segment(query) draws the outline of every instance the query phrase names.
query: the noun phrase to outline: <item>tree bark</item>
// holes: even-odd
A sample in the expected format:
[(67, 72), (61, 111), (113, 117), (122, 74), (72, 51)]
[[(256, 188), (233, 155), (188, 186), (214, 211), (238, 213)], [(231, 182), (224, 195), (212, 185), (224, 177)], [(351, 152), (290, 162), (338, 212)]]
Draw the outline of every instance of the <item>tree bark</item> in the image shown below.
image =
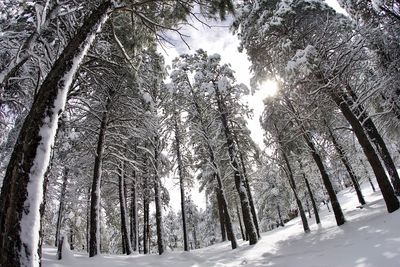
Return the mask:
[(139, 246), (138, 219), (138, 214), (137, 193), (137, 179), (136, 172), (134, 169), (133, 172), (132, 179), (133, 177), (131, 196), (132, 197), (131, 204), (131, 209), (130, 238), (132, 246), (133, 251), (138, 251)]
[(350, 177), (357, 195), (359, 203), (364, 206), (366, 203), (361, 191), (361, 189), (358, 180), (359, 180), (352, 168), (348, 159), (342, 147), (338, 142), (332, 131), (329, 126), (325, 123), (327, 127), (328, 132), (332, 142), (340, 158), (348, 173)]
[(177, 112), (175, 111), (173, 115), (174, 117), (174, 122), (175, 140), (176, 152), (178, 167), (179, 182), (180, 186), (181, 206), (182, 223), (183, 229), (183, 230), (184, 251), (189, 251), (188, 240), (187, 229), (186, 220), (185, 199), (185, 194), (184, 177), (183, 166), (180, 147), (181, 145), (180, 135), (178, 125), (178, 120), (179, 120)]
[(224, 191), (224, 187), (222, 181), (219, 168), (210, 138), (209, 139), (209, 134), (207, 130), (205, 121), (203, 119), (203, 113), (201, 108), (197, 101), (196, 93), (191, 86), (187, 76), (186, 77), (192, 94), (193, 102), (194, 106), (201, 124), (201, 129), (204, 134), (203, 136), (205, 140), (207, 148), (209, 153), (210, 161), (215, 171), (214, 176), (217, 182), (219, 194), (220, 194), (223, 208), (224, 212), (224, 219), (228, 240), (230, 240), (232, 249), (237, 249), (237, 243), (232, 224), (232, 221)]
[(302, 131), (302, 135), (319, 170), (326, 190), (329, 196), (334, 213), (337, 224), (339, 226), (345, 223), (345, 218), (338, 200), (334, 189), (321, 157), (317, 151), (311, 138), (309, 132), (305, 128), (303, 124), (299, 120), (297, 116), (297, 112), (289, 99), (285, 98), (287, 105), (296, 116), (295, 119), (296, 123), (298, 124)]
[[(101, 124), (99, 134), (95, 159), (92, 184), (91, 193), (90, 225), (89, 252), (89, 256), (92, 257), (100, 253), (100, 204), (101, 200), (100, 196), (101, 188), (102, 166), (102, 162), (103, 158), (105, 137), (107, 129), (108, 117), (109, 115), (107, 110), (103, 112)], [(110, 101), (108, 98), (107, 102), (107, 106), (109, 105)]]
[(65, 168), (63, 178), (63, 182), (61, 187), (60, 198), (58, 213), (57, 220), (55, 238), (55, 246), (58, 246), (60, 237), (61, 227), (62, 222), (64, 213), (64, 202), (66, 191), (67, 184), (68, 180), (68, 168)]
[(161, 191), (160, 193), (161, 187), (159, 173), (159, 152), (158, 148), (159, 142), (158, 138), (159, 137), (155, 138), (155, 145), (154, 156), (155, 154), (154, 163), (155, 170), (154, 183), (155, 202), (156, 214), (156, 218), (157, 238), (157, 242), (159, 256), (160, 255), (164, 253), (163, 226), (162, 210), (161, 195)]
[(238, 140), (236, 136), (234, 136), (237, 145), (242, 168), (244, 182), (247, 194), (248, 194), (249, 202), (250, 207), (254, 225), (255, 226), (258, 238), (261, 238), (258, 221), (257, 214), (254, 203), (248, 178), (243, 153), (239, 145), (239, 144)]
[[(0, 265), (17, 267), (26, 265), (39, 266), (40, 262), (39, 249), (40, 202), (42, 202), (44, 173), (48, 165), (51, 148), (53, 144), (59, 116), (65, 105), (67, 93), (73, 79), (68, 79), (75, 75), (84, 56), (94, 40), (95, 34), (106, 20), (108, 11), (111, 7), (111, 1), (105, 1), (88, 16), (81, 27), (65, 48), (58, 60), (54, 63), (52, 68), (40, 87), (30, 111), (21, 130), (12, 154), (4, 179), (0, 197)], [(29, 225), (21, 227), (20, 221), (30, 220), (34, 219)], [(41, 160), (36, 157), (37, 152), (42, 154)], [(50, 138), (43, 138), (44, 131)]]
[(383, 167), (381, 164), (380, 160), (368, 138), (360, 122), (356, 116), (351, 110), (347, 103), (341, 96), (336, 93), (332, 92), (330, 95), (332, 99), (336, 104), (339, 108), (344, 116), (352, 127), (355, 134), (375, 174), (377, 181), (386, 204), (387, 209), (389, 213), (390, 213), (400, 208), (400, 204), (390, 183)]
[(302, 222), (304, 232), (306, 233), (310, 232), (310, 230), (304, 209), (302, 205), (301, 201), (298, 196), (295, 181), (293, 175), (292, 169), (288, 158), (284, 150), (283, 149), (283, 145), (282, 145), (279, 140), (279, 143), (281, 147), (281, 153), (286, 165), (287, 170), (286, 168), (285, 173), (286, 173), (289, 180), (289, 184), (292, 190), (295, 197), (298, 208)]
[(215, 193), (217, 201), (219, 216), (220, 223), (221, 233), (222, 242), (226, 241), (226, 235), (224, 213), (224, 208), (222, 202), (223, 200), (221, 199), (222, 197), (220, 193), (220, 190), (216, 188), (215, 191)]
[(119, 190), (120, 211), (121, 215), (121, 232), (123, 248), (123, 253), (125, 253), (128, 255), (132, 254), (132, 250), (131, 243), (129, 237), (128, 225), (127, 214), (125, 191), (126, 186), (125, 185), (125, 172), (124, 168), (125, 168), (124, 163), (121, 163), (121, 165), (118, 170)]
[(284, 227), (284, 224), (281, 214), (280, 206), (278, 205), (277, 204), (277, 209), (278, 215), (280, 226)]
[(243, 242), (244, 241), (248, 241), (247, 240), (244, 228), (243, 227), (241, 216), (238, 205), (236, 203), (236, 211), (238, 219), (239, 224), (242, 237)]
[(257, 243), (258, 239), (252, 217), (251, 210), (249, 205), (249, 201), (242, 176), (239, 170), (239, 165), (237, 161), (236, 156), (232, 134), (229, 125), (228, 126), (227, 110), (223, 101), (220, 94), (218, 87), (214, 85), (215, 92), (215, 96), (217, 103), (221, 121), (223, 126), (223, 130), (225, 135), (226, 140), (226, 144), (228, 148), (229, 158), (230, 156), (230, 162), (234, 172), (234, 179), (236, 188), (238, 192), (241, 204), (242, 211), (244, 219), (244, 225), (249, 237), (249, 244), (252, 245)]
[(370, 118), (362, 105), (354, 103), (358, 98), (356, 94), (350, 86), (346, 86), (346, 89), (350, 95), (350, 98), (343, 94), (343, 98), (346, 102), (349, 107), (356, 105), (356, 106), (352, 111), (358, 119), (365, 131), (369, 138), (375, 146), (377, 151), (385, 166), (389, 174), (394, 191), (397, 196), (400, 196), (400, 178), (393, 160), (387, 147), (383, 139), (371, 118)]
[[(318, 208), (315, 200), (314, 195), (311, 189), (311, 187), (308, 180), (305, 175), (304, 171), (302, 171), (303, 178), (305, 182), (310, 198), (310, 199), (312, 203), (314, 213), (316, 222), (316, 224), (320, 224), (321, 223), (320, 220)], [(300, 168), (302, 169), (302, 167), (300, 164)]]

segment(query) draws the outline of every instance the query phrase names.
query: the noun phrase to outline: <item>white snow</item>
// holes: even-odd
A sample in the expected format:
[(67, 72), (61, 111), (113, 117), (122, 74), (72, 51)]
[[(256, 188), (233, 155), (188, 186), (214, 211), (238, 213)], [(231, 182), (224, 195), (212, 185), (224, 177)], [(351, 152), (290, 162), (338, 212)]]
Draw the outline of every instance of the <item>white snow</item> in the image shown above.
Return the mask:
[(194, 267), (229, 266), (265, 266), (348, 267), (391, 267), (400, 266), (400, 232), (398, 227), (400, 219), (400, 210), (388, 215), (385, 205), (379, 192), (373, 193), (368, 184), (364, 182), (362, 186), (364, 195), (368, 203), (363, 209), (359, 209), (356, 195), (354, 191), (347, 189), (338, 194), (347, 222), (341, 227), (336, 226), (334, 216), (321, 206), (321, 212), (322, 226), (317, 226), (313, 218), (309, 220), (311, 232), (305, 235), (299, 218), (292, 220), (283, 227), (262, 234), (262, 238), (255, 246), (250, 246), (245, 242), (239, 240), (240, 248), (231, 251), (229, 241), (209, 247), (189, 252), (169, 252), (162, 256), (152, 255), (117, 256), (113, 255), (88, 258), (86, 254), (76, 253), (74, 260), (68, 259), (57, 261), (55, 257), (56, 248), (44, 248), (44, 267), (72, 267), (79, 266), (83, 267), (92, 266), (100, 267), (113, 266), (125, 267), (132, 266), (141, 267), (150, 266), (167, 267), (171, 266), (178, 267), (190, 266)]
[(68, 91), (73, 80), (73, 78), (89, 48), (93, 42), (96, 34), (107, 19), (106, 14), (101, 21), (97, 25), (97, 31), (90, 34), (81, 48), (80, 52), (75, 56), (70, 70), (65, 75), (58, 86), (58, 94), (54, 102), (51, 117), (45, 117), (39, 133), (41, 140), (36, 152), (36, 155), (31, 168), (27, 188), (27, 198), (24, 204), (24, 211), (20, 222), (21, 232), (21, 240), (23, 244), (20, 251), (22, 266), (29, 267), (35, 267), (39, 266), (38, 246), (39, 242), (40, 216), (39, 210), (43, 197), (43, 186), (44, 176), (49, 163), (52, 145), (53, 146), (58, 124), (59, 114), (65, 107)]

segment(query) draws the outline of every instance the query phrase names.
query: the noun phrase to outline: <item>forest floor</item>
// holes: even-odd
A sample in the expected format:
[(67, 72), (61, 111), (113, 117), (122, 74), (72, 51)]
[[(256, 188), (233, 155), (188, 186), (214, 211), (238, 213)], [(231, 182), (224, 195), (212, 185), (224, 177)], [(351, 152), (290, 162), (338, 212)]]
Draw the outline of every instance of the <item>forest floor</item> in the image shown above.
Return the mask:
[(146, 267), (150, 266), (165, 267), (218, 267), (247, 265), (248, 266), (269, 266), (340, 267), (379, 267), (383, 266), (390, 267), (400, 266), (400, 210), (388, 215), (380, 192), (373, 192), (366, 182), (362, 187), (367, 204), (360, 210), (355, 192), (349, 188), (337, 194), (347, 221), (344, 225), (337, 227), (332, 213), (321, 207), (321, 225), (316, 225), (313, 218), (309, 219), (311, 230), (309, 234), (304, 233), (299, 218), (292, 220), (283, 227), (262, 234), (262, 238), (255, 246), (250, 246), (245, 242), (238, 240), (239, 248), (231, 251), (229, 242), (220, 243), (209, 247), (188, 252), (169, 252), (162, 256), (154, 255), (136, 255), (132, 256), (102, 255), (90, 259), (84, 254), (66, 255), (62, 261), (56, 260), (56, 248), (45, 247), (43, 253), (44, 258), (43, 267), (85, 267), (89, 266), (102, 267), (133, 267)]

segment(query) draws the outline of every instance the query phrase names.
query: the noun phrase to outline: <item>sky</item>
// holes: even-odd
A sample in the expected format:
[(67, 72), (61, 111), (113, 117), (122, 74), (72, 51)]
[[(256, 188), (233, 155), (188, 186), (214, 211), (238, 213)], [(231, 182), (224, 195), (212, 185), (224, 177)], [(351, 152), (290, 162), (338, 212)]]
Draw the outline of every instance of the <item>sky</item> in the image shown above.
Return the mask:
[[(166, 63), (169, 64), (176, 57), (184, 53), (193, 53), (200, 48), (206, 51), (211, 55), (216, 53), (220, 54), (222, 63), (229, 63), (234, 71), (238, 83), (242, 83), (246, 85), (250, 88), (250, 81), (251, 75), (250, 70), (250, 64), (245, 53), (238, 52), (239, 39), (229, 31), (229, 18), (228, 21), (220, 22), (208, 22), (210, 27), (204, 25), (197, 21), (193, 21), (194, 27), (187, 27), (182, 29), (182, 33), (189, 36), (185, 40), (189, 47), (184, 42), (177, 40), (174, 46), (167, 47), (162, 51), (166, 59)], [(246, 96), (243, 100), (248, 102), (249, 107), (253, 109), (253, 118), (248, 120), (248, 128), (250, 129), (252, 139), (262, 148), (264, 148), (263, 139), (263, 131), (259, 122), (259, 119), (263, 111), (264, 107), (263, 101), (266, 97), (271, 96), (278, 90), (277, 85), (272, 81), (266, 81), (259, 86), (260, 90), (256, 91), (253, 95)], [(177, 180), (174, 181), (170, 178), (166, 178), (164, 182), (170, 193), (171, 200), (170, 205), (176, 211), (180, 210), (180, 205), (179, 184)], [(199, 207), (204, 209), (206, 204), (204, 193), (198, 193), (198, 185), (195, 185), (191, 192), (192, 197), (194, 201)], [(336, 0), (326, 0), (327, 3), (340, 13), (346, 13), (339, 5)]]

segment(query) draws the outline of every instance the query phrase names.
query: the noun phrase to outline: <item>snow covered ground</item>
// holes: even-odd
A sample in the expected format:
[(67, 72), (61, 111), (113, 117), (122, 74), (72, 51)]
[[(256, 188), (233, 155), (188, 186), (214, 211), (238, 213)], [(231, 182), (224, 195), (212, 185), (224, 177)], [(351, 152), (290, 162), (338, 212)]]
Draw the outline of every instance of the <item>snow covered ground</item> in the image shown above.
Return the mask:
[(308, 220), (311, 225), (311, 233), (304, 234), (298, 217), (291, 221), (284, 227), (262, 234), (262, 238), (255, 246), (250, 246), (245, 242), (239, 241), (240, 247), (235, 250), (230, 250), (230, 243), (226, 242), (202, 249), (189, 252), (170, 252), (162, 256), (154, 255), (117, 256), (113, 255), (104, 255), (89, 259), (86, 255), (81, 254), (69, 255), (60, 261), (56, 260), (56, 248), (44, 248), (43, 254), (44, 258), (43, 267), (85, 267), (89, 266), (104, 267), (126, 267), (130, 266), (141, 267), (147, 266), (168, 267), (209, 267), (214, 266), (218, 267), (246, 265), (251, 266), (278, 266), (331, 267), (335, 266), (368, 267), (394, 267), (400, 266), (400, 210), (388, 215), (381, 196), (379, 192), (373, 193), (368, 184), (363, 184), (363, 193), (368, 203), (363, 209), (357, 208), (358, 204), (355, 193), (347, 189), (338, 194), (347, 223), (340, 227), (336, 226), (333, 214), (322, 208), (321, 213), (322, 226), (318, 227), (314, 222), (314, 218)]

